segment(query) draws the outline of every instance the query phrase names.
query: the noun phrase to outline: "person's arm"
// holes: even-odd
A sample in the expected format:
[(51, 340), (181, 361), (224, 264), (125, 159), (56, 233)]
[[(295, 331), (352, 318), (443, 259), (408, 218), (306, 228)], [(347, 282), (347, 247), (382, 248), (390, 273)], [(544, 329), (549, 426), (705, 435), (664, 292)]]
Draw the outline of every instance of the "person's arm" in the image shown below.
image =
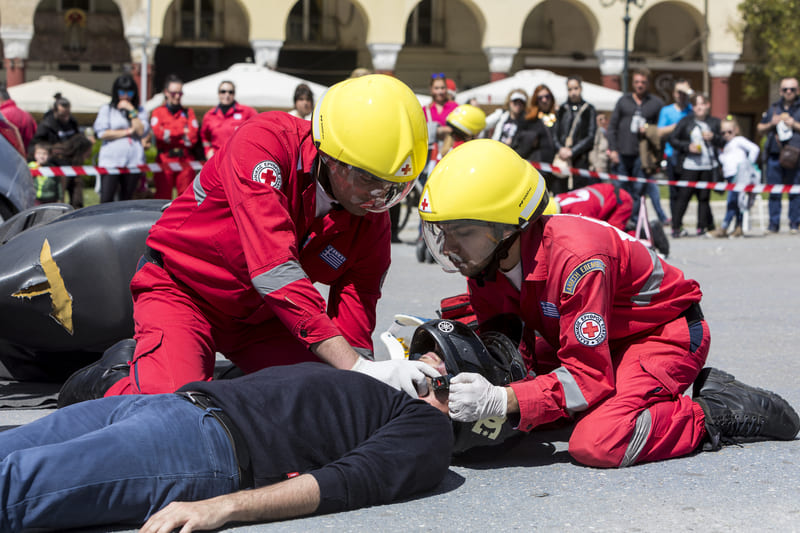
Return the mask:
[(759, 135), (763, 135), (775, 129), (780, 121), (780, 117), (779, 114), (775, 113), (772, 105), (767, 111), (761, 121), (757, 126), (757, 132)]
[(204, 116), (201, 125), (199, 136), (202, 143), (204, 154), (207, 160), (213, 156), (214, 152), (212, 147), (213, 133), (210, 124), (213, 110), (209, 110)]
[(149, 518), (140, 530), (140, 533), (170, 533), (177, 528), (182, 533), (217, 529), (229, 522), (262, 522), (279, 520), (311, 514), (320, 506), (320, 489), (316, 479), (309, 473), (276, 484), (251, 490), (246, 490), (195, 502), (172, 502)]
[(608, 142), (608, 153), (611, 164), (615, 165), (619, 163), (618, 140), (618, 129), (620, 125), (621, 115), (621, 108), (623, 96), (617, 102), (609, 120), (609, 125), (606, 131), (606, 138)]
[(754, 165), (758, 164), (758, 160), (760, 153), (760, 148), (757, 144), (742, 136), (739, 136), (735, 138), (740, 144), (747, 155), (747, 159)]
[(188, 144), (187, 143), (188, 148), (192, 146), (198, 141), (199, 125), (194, 112), (193, 109), (189, 108), (187, 110), (187, 126), (185, 130), (185, 133)]
[(688, 115), (681, 120), (681, 121), (677, 123), (675, 128), (668, 138), (667, 140), (674, 150), (684, 154), (689, 152), (690, 141), (689, 134), (689, 123), (694, 121), (693, 115)]

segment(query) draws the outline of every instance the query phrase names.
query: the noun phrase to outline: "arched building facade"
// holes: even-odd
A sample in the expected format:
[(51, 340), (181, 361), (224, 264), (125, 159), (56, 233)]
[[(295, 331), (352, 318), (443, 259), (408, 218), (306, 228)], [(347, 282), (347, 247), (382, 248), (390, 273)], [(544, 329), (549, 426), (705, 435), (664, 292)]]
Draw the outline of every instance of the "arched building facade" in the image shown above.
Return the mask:
[[(49, 73), (106, 93), (114, 77), (127, 68), (140, 77), (142, 64), (148, 64), (148, 79), (157, 92), (165, 75), (174, 72), (189, 80), (224, 69), (236, 62), (250, 61), (328, 85), (346, 77), (354, 67), (365, 67), (397, 76), (419, 92), (426, 92), (431, 73), (444, 71), (462, 89), (499, 79), (525, 68), (543, 68), (562, 74), (580, 74), (587, 80), (619, 89), (623, 67), (625, 2), (607, 0), (395, 0), (171, 0), (0, 0), (0, 37), (4, 64), (0, 76), (11, 86)], [(745, 101), (740, 97), (741, 78), (750, 56), (731, 29), (739, 20), (736, 3), (725, 0), (645, 0), (642, 8), (630, 4), (629, 66), (646, 66), (654, 72), (654, 90), (669, 102), (671, 80), (676, 77), (688, 78), (695, 88), (712, 94), (712, 112), (719, 117), (731, 113), (752, 118), (766, 107), (766, 101)]]

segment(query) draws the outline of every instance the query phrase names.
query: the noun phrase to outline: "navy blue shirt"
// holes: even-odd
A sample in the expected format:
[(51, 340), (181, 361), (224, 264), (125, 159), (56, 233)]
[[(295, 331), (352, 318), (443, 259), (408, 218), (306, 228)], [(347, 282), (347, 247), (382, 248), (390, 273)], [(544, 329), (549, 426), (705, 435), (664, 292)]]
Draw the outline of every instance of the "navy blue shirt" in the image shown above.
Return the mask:
[(243, 434), (249, 448), (256, 488), (282, 481), (288, 473), (312, 474), (319, 484), (321, 500), (317, 513), (333, 512), (392, 502), (435, 487), (440, 483), (448, 469), (453, 443), (453, 433), (449, 417), (434, 407), (361, 373), (337, 369), (321, 363), (304, 363), (270, 368), (232, 380), (190, 383), (180, 389), (203, 392), (212, 397)]

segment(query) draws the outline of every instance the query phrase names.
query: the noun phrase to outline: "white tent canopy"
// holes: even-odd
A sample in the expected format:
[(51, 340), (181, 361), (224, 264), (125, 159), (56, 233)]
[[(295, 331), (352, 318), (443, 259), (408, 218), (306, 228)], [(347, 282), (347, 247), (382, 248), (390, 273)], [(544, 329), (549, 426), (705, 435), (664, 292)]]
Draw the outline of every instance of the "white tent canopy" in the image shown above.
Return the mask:
[(110, 102), (110, 96), (51, 75), (41, 76), (38, 80), (8, 87), (9, 94), (18, 106), (26, 111), (36, 113), (44, 113), (51, 109), (54, 103), (54, 96), (57, 92), (70, 101), (72, 113), (97, 113), (100, 107)]
[[(456, 98), (459, 103), (465, 103), (474, 97), (480, 105), (503, 105), (508, 94), (514, 89), (524, 89), (530, 98), (535, 87), (541, 84), (547, 85), (559, 105), (567, 100), (566, 76), (562, 76), (546, 70), (535, 69), (531, 70), (522, 70), (510, 77), (460, 92)], [(592, 104), (598, 111), (611, 111), (623, 93), (619, 91), (583, 81), (583, 88), (582, 95), (585, 101)]]
[[(327, 89), (325, 86), (267, 68), (249, 63), (237, 63), (225, 70), (183, 84), (183, 93), (182, 104), (188, 107), (213, 107), (219, 104), (218, 87), (222, 81), (232, 81), (236, 88), (236, 101), (244, 105), (261, 108), (294, 108), (293, 98), (295, 89), (299, 83), (306, 83), (313, 92), (315, 103)], [(149, 112), (163, 103), (163, 93), (160, 92), (146, 103), (146, 108)]]

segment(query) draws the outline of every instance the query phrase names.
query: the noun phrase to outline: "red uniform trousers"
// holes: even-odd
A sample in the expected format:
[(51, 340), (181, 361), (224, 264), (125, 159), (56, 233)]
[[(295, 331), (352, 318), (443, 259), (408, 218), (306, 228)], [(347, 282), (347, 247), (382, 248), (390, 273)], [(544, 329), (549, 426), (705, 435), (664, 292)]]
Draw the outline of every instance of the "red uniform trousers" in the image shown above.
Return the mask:
[(171, 393), (189, 382), (211, 380), (218, 350), (247, 374), (266, 367), (320, 360), (303, 345), (275, 318), (255, 323), (247, 323), (221, 314), (198, 299), (194, 299), (160, 267), (147, 262), (134, 276), (131, 286), (134, 301), (135, 339), (137, 343), (128, 379), (120, 380), (108, 390), (106, 395)]
[[(162, 167), (163, 171), (154, 173), (155, 195), (155, 199), (162, 199), (173, 200), (173, 188), (177, 189), (177, 194), (180, 195), (184, 190), (190, 186), (195, 177), (197, 171), (191, 168), (190, 163), (195, 160), (192, 156), (185, 155), (181, 157), (170, 157), (168, 153), (159, 153), (157, 157), (157, 161)], [(181, 169), (178, 171), (173, 170), (169, 167), (169, 163), (177, 163), (181, 165)]]
[(569, 442), (569, 452), (576, 461), (593, 467), (612, 467), (627, 466), (625, 455), (634, 436), (637, 418), (648, 409), (652, 424), (644, 446), (630, 464), (666, 459), (686, 455), (697, 449), (706, 433), (704, 427), (704, 414), (700, 406), (682, 393), (693, 383), (706, 361), (710, 344), (710, 334), (706, 322), (702, 320), (702, 341), (693, 353), (690, 348), (689, 329), (685, 318), (681, 317), (620, 348), (612, 347), (612, 353), (619, 353), (615, 373), (616, 388), (612, 395), (579, 417)]

